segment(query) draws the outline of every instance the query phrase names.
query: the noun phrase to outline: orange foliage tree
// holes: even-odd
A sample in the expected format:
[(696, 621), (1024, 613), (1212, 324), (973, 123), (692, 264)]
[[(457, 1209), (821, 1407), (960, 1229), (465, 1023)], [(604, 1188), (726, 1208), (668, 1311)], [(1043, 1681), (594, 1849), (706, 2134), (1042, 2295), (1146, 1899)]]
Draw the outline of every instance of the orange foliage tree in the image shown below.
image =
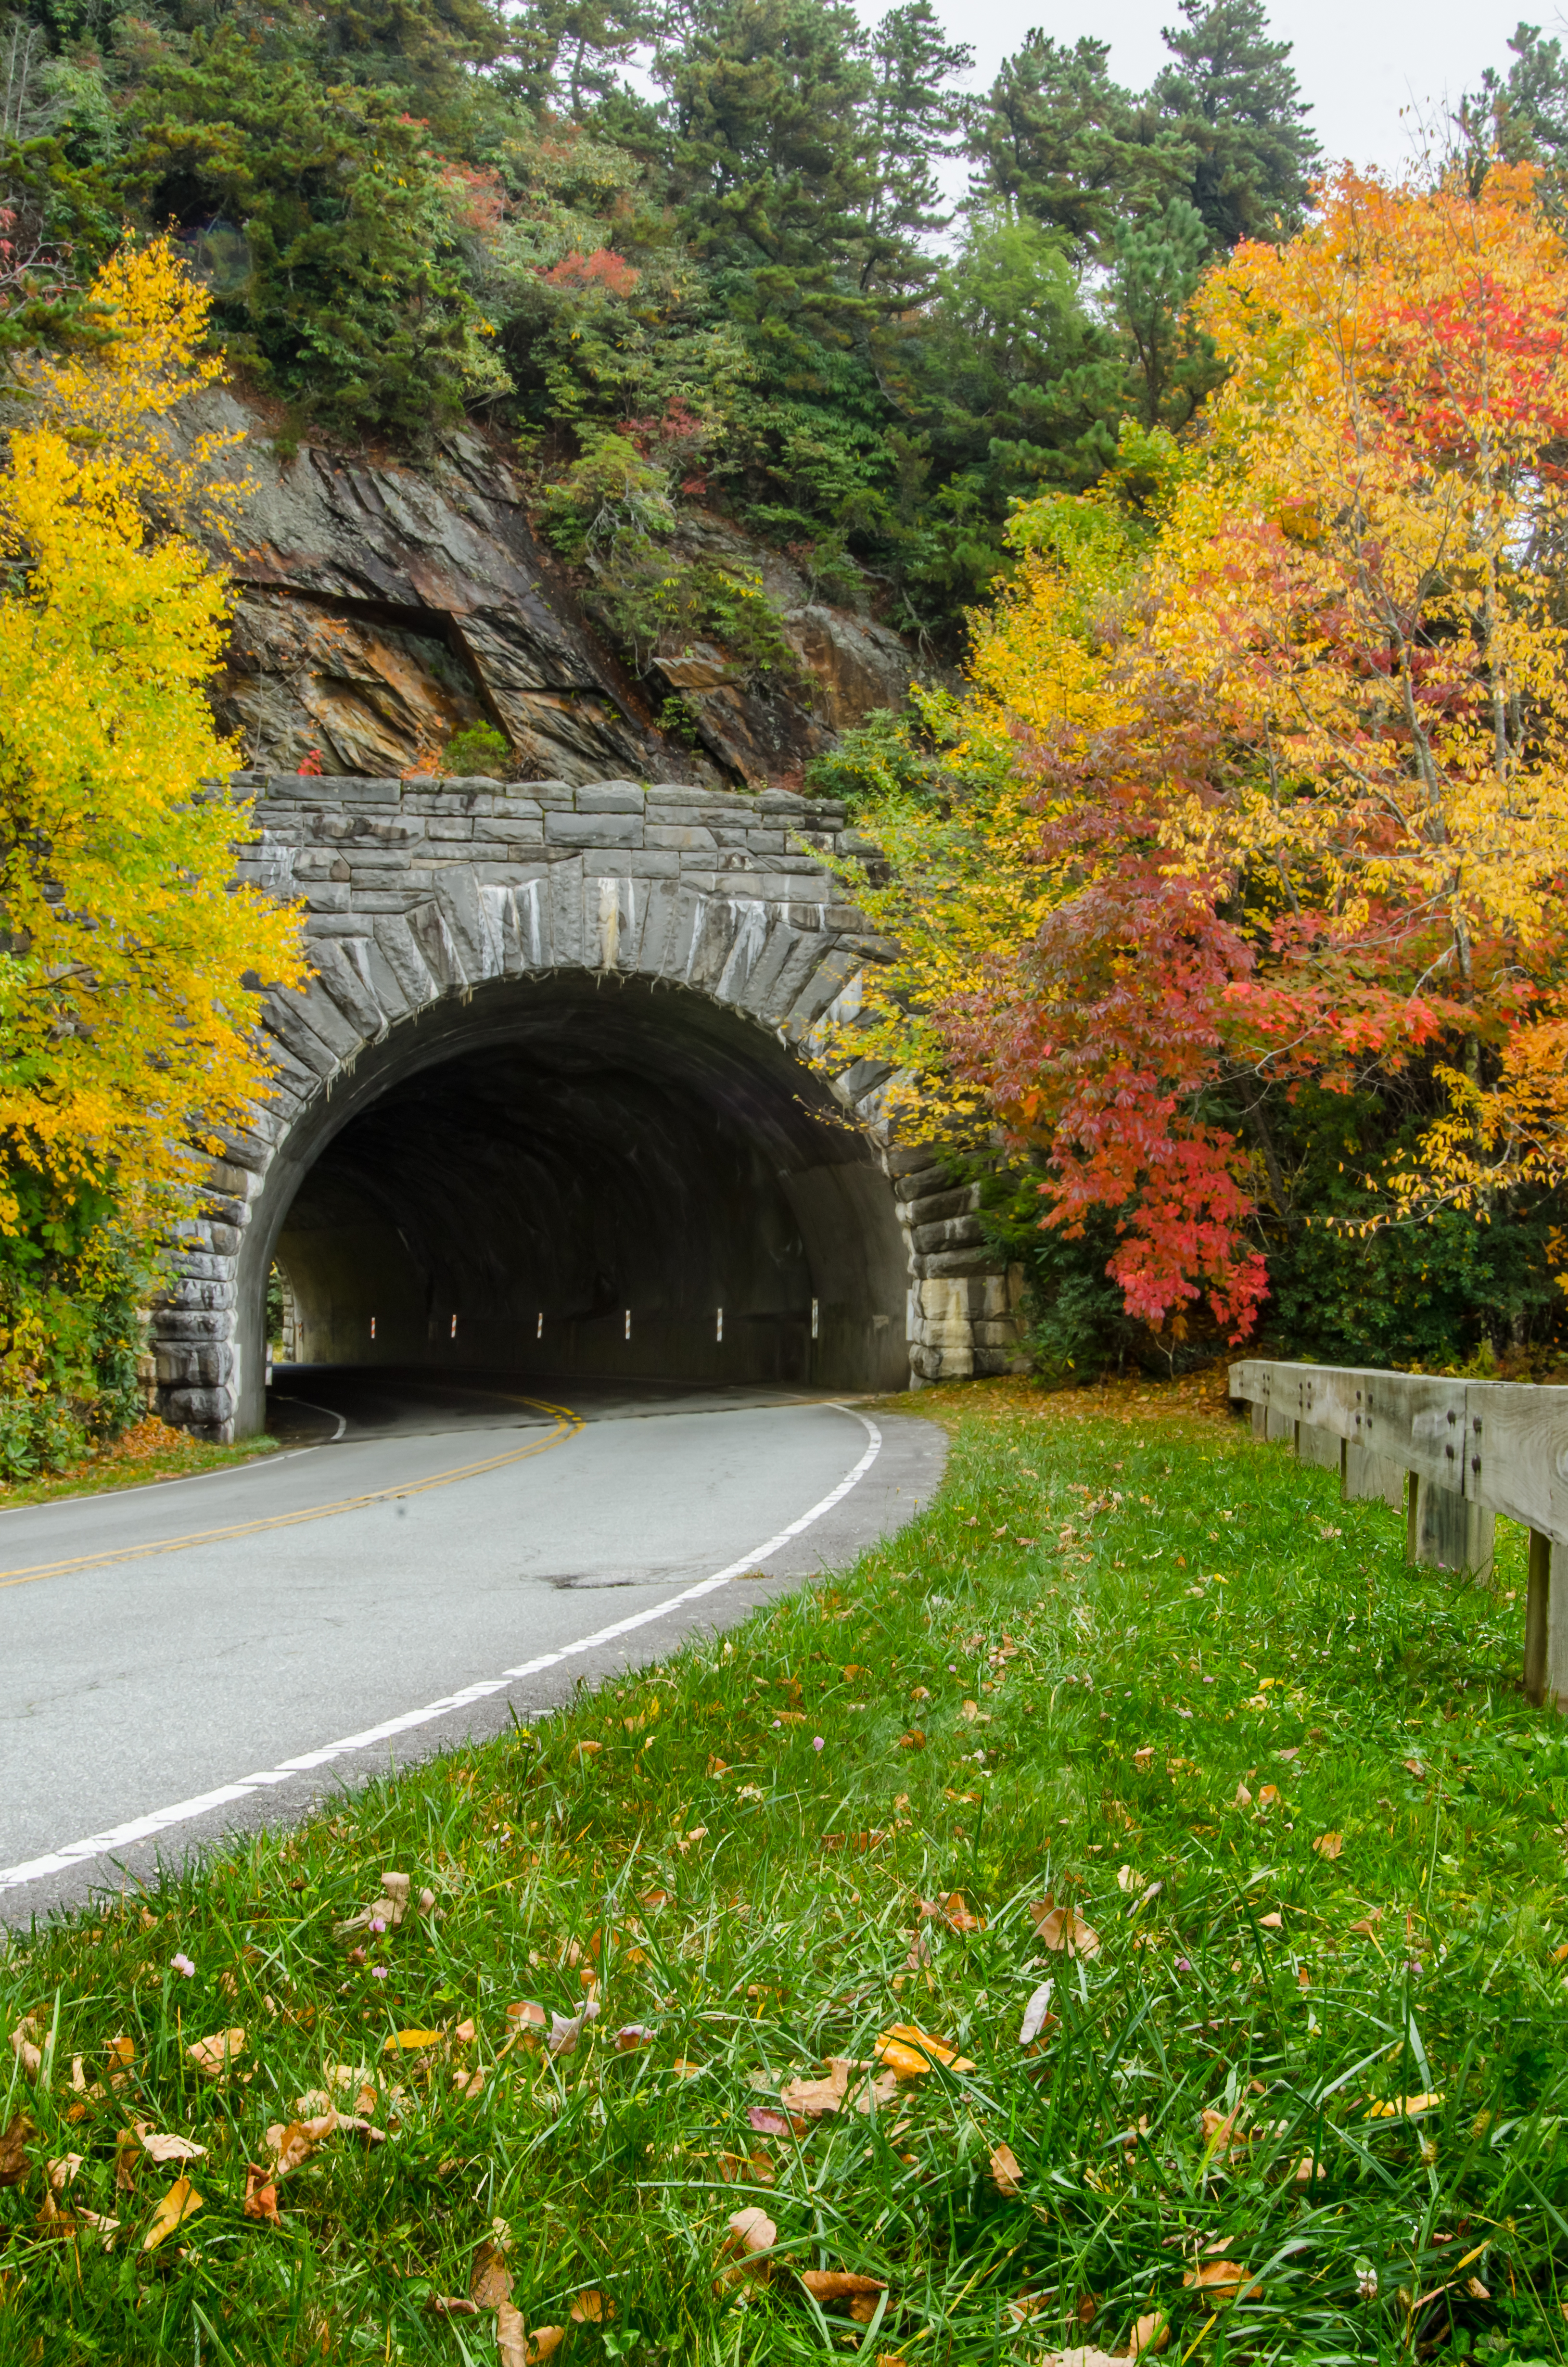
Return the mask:
[[(1414, 188), (1345, 171), (1324, 191), (1312, 226), (1285, 247), (1242, 245), (1199, 291), (1199, 314), (1231, 366), (1196, 440), (1131, 506), (1109, 490), (1023, 514), (1021, 575), (979, 633), (971, 738), (1009, 737), (1037, 822), (1026, 856), (1039, 918), (930, 1014), (959, 1071), (1044, 1159), (1046, 1221), (1071, 1234), (1108, 1211), (1119, 1235), (1111, 1266), (1131, 1313), (1178, 1330), (1197, 1298), (1232, 1339), (1245, 1336), (1268, 1285), (1254, 1217), (1271, 1165), (1267, 1096), (1421, 1071), (1426, 1119), (1374, 1182), (1387, 1214), (1459, 1203), (1484, 1212), (1500, 1190), (1568, 1171), (1563, 888), (1568, 858), (1568, 723), (1562, 568), (1568, 518), (1568, 254), (1525, 168), (1494, 170), (1478, 195), (1456, 179)], [(892, 987), (919, 990), (920, 927), (903, 909), (904, 968)]]

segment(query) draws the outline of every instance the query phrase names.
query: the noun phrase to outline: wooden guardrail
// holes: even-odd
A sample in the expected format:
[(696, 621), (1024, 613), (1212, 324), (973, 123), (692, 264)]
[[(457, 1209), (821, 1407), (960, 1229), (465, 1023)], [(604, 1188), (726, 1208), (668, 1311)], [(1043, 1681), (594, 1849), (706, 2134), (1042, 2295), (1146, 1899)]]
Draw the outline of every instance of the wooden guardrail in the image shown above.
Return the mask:
[(1293, 1443), (1302, 1460), (1339, 1470), (1345, 1501), (1381, 1498), (1406, 1512), (1406, 1558), (1412, 1563), (1491, 1578), (1495, 1517), (1513, 1519), (1530, 1531), (1524, 1682), (1528, 1698), (1568, 1713), (1568, 1387), (1446, 1379), (1403, 1373), (1245, 1359), (1230, 1367), (1230, 1396), (1250, 1405), (1255, 1436)]

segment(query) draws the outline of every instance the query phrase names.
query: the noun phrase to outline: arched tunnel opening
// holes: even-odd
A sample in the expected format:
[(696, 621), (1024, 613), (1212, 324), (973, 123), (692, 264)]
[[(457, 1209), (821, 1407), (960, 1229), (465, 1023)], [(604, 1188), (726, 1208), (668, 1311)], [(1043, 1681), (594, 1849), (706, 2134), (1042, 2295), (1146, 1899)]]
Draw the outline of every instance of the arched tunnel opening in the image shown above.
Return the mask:
[(259, 1426), (267, 1339), (286, 1308), (288, 1345), (301, 1364), (500, 1370), (538, 1376), (870, 1388), (907, 1387), (906, 1251), (889, 1180), (820, 1082), (772, 1035), (698, 992), (586, 974), (495, 983), (395, 1028), (290, 1130), (252, 1217), (242, 1259), (242, 1308), (255, 1305), (253, 1337), (240, 1337), (241, 1429)]

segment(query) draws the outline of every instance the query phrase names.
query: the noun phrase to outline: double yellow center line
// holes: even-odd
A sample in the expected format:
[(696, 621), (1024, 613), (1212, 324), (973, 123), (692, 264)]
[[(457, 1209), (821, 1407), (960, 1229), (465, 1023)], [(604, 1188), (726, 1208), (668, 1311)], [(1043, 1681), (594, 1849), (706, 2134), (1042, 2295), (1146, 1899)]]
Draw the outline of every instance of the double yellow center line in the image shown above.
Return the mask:
[(339, 1515), (398, 1499), (422, 1495), (535, 1457), (575, 1435), (584, 1426), (584, 1419), (568, 1409), (533, 1399), (516, 1399), (551, 1417), (551, 1428), (520, 1447), (420, 1479), (415, 1479), (293, 1512), (134, 1545), (123, 1545), (103, 1551), (0, 1572), (0, 1588), (9, 1588), (51, 1577), (174, 1553), (203, 1546), (215, 1546)]

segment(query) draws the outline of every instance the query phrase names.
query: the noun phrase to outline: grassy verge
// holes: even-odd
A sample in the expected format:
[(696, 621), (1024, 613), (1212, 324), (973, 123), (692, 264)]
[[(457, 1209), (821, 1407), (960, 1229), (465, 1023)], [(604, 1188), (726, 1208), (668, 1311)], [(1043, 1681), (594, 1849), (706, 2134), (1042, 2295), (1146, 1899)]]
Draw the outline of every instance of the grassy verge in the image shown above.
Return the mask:
[(0, 1512), (62, 1498), (93, 1495), (247, 1463), (278, 1450), (278, 1441), (263, 1434), (231, 1446), (205, 1444), (153, 1416), (134, 1424), (121, 1437), (62, 1470), (9, 1483), (0, 1482)]
[[(1562, 1957), (1568, 1740), (1517, 1695), (1523, 1601), (1521, 1541), (1506, 1541), (1497, 1593), (1403, 1570), (1400, 1522), (1381, 1506), (1341, 1507), (1333, 1479), (1250, 1439), (1188, 1392), (1050, 1398), (1003, 1387), (962, 1399), (948, 1487), (927, 1517), (853, 1570), (506, 1742), (453, 1756), (111, 1910), (17, 1941), (0, 1965), (6, 2029), (28, 2018), (0, 2112), (0, 2359), (189, 2361), (523, 2361), (551, 2352), (576, 2361), (1009, 2361), (1085, 2344), (1123, 2349), (1140, 2317), (1162, 2319), (1176, 2361), (1562, 2357), (1568, 2159)], [(435, 1910), (334, 1933), (378, 1898), (383, 1868), (435, 1892)], [(206, 2077), (190, 2048), (228, 2028), (245, 2033), (229, 2076)], [(527, 2007), (578, 2024), (574, 2044), (551, 2056)], [(777, 2240), (758, 2268), (719, 2259), (748, 2234)], [(325, 2128), (328, 2098), (387, 2135)], [(160, 2163), (137, 2130), (206, 2148)], [(945, 2042), (945, 2050), (889, 2046), (894, 2024)]]

